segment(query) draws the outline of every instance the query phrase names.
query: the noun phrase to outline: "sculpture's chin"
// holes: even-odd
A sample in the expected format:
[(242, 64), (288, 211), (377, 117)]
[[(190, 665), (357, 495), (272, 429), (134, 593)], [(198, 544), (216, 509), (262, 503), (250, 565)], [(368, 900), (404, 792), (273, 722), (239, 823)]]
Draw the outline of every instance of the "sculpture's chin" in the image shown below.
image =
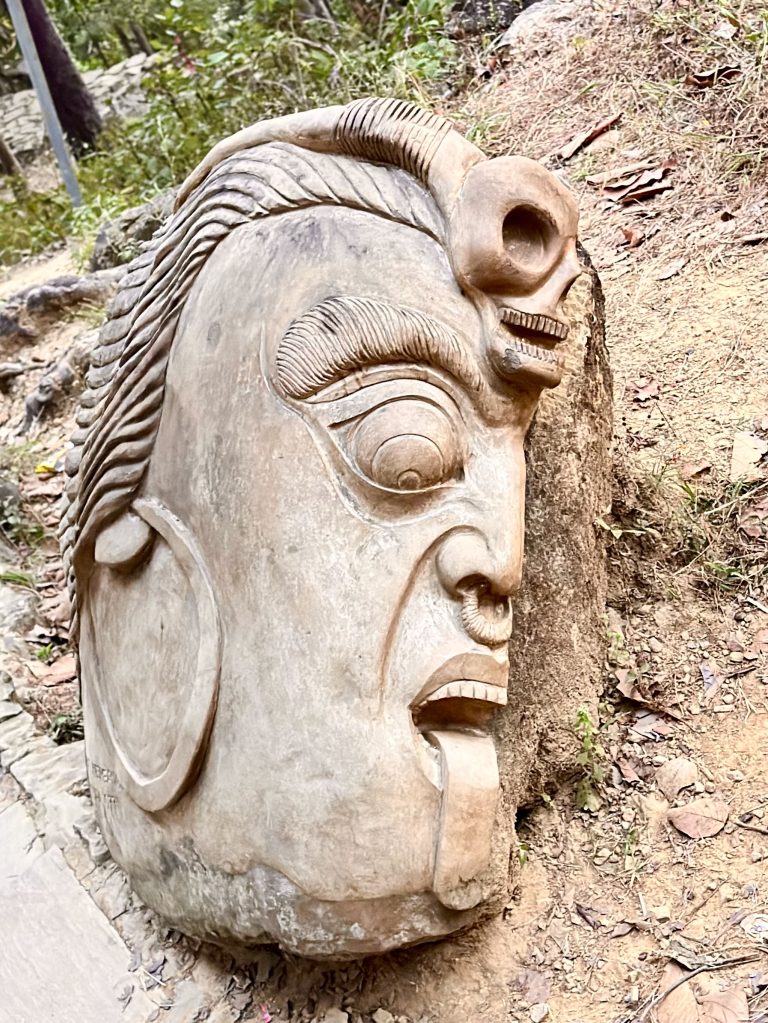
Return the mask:
[(131, 879), (133, 886), (146, 903), (186, 933), (223, 945), (252, 945), (277, 942), (283, 950), (315, 959), (344, 960), (384, 953), (394, 949), (439, 939), (473, 923), (493, 910), (487, 904), (472, 910), (455, 910), (444, 905), (432, 891), (364, 900), (328, 901), (308, 896), (277, 870), (259, 865), (243, 875), (233, 875), (201, 866), (192, 849), (188, 858), (167, 851), (162, 854), (164, 871)]

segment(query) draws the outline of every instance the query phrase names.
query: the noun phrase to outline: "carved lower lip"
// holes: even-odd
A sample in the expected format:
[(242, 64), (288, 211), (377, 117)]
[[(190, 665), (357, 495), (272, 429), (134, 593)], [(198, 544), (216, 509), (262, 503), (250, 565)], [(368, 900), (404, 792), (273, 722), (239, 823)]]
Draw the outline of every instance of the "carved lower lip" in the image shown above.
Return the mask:
[(502, 307), (501, 312), (501, 321), (506, 325), (519, 328), (532, 333), (558, 341), (566, 340), (569, 332), (568, 326), (560, 321), (546, 315), (529, 313), (510, 307)]

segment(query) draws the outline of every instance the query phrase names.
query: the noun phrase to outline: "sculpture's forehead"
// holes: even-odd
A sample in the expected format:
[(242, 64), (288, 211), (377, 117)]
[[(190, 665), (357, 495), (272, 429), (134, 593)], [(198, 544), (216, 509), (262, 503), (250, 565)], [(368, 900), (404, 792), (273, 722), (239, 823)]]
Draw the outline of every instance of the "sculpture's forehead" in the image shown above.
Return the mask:
[(406, 305), (466, 325), (477, 324), (478, 314), (475, 305), (464, 296), (456, 282), (443, 247), (427, 233), (370, 213), (344, 208), (322, 207), (275, 216), (238, 228), (218, 248), (206, 264), (190, 296), (180, 327), (188, 327), (201, 311), (210, 311), (211, 297), (218, 313), (225, 309), (229, 320), (269, 321), (273, 333), (311, 305), (331, 295), (365, 295), (393, 304)]
[(211, 372), (231, 375), (231, 366), (240, 366), (240, 380), (252, 379), (255, 371), (274, 381), (277, 350), (293, 322), (330, 298), (367, 299), (378, 308), (379, 324), (387, 318), (387, 308), (422, 313), (457, 340), (483, 386), (469, 389), (473, 401), (488, 421), (509, 422), (513, 413), (528, 416), (528, 401), (518, 393), (502, 387), (486, 355), (487, 337), (496, 322), (492, 301), (481, 296), (472, 302), (458, 286), (443, 246), (426, 232), (370, 213), (344, 208), (321, 207), (273, 217), (239, 228), (221, 244), (203, 269), (192, 291), (179, 324), (170, 367), (194, 360), (218, 338), (216, 362), (197, 378), (204, 391)]

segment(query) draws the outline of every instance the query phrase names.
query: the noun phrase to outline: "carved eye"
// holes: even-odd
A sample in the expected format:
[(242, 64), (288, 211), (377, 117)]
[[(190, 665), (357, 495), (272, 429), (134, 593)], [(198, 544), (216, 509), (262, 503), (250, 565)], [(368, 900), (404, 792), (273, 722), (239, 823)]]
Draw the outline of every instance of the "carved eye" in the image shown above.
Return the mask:
[(423, 491), (437, 486), (455, 476), (460, 462), (460, 450), (455, 428), (448, 415), (436, 406), (414, 399), (402, 399), (383, 405), (366, 414), (359, 422), (350, 440), (350, 452), (359, 469), (374, 484), (392, 491), (407, 492)]

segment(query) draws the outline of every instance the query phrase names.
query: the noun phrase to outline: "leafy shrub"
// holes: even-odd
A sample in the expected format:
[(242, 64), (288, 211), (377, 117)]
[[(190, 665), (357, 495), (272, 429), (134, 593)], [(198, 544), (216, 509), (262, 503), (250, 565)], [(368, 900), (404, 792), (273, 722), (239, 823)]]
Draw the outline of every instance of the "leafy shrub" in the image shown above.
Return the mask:
[[(334, 20), (299, 16), (293, 3), (258, 0), (240, 3), (237, 17), (215, 16), (203, 19), (201, 0), (171, 0), (171, 29), (189, 13), (185, 37), (173, 36), (143, 81), (151, 109), (142, 117), (126, 121), (112, 121), (100, 138), (98, 148), (78, 161), (78, 176), (85, 206), (73, 211), (62, 187), (46, 193), (32, 193), (19, 183), (12, 201), (0, 203), (0, 259), (9, 262), (69, 237), (82, 240), (91, 236), (99, 223), (181, 181), (216, 140), (258, 120), (316, 106), (341, 103), (367, 95), (386, 94), (428, 103), (429, 91), (444, 83), (456, 58), (455, 48), (445, 32), (446, 0), (410, 0), (401, 6), (387, 1), (375, 7), (375, 18), (334, 3)], [(197, 42), (194, 50), (186, 48), (190, 37)]]

